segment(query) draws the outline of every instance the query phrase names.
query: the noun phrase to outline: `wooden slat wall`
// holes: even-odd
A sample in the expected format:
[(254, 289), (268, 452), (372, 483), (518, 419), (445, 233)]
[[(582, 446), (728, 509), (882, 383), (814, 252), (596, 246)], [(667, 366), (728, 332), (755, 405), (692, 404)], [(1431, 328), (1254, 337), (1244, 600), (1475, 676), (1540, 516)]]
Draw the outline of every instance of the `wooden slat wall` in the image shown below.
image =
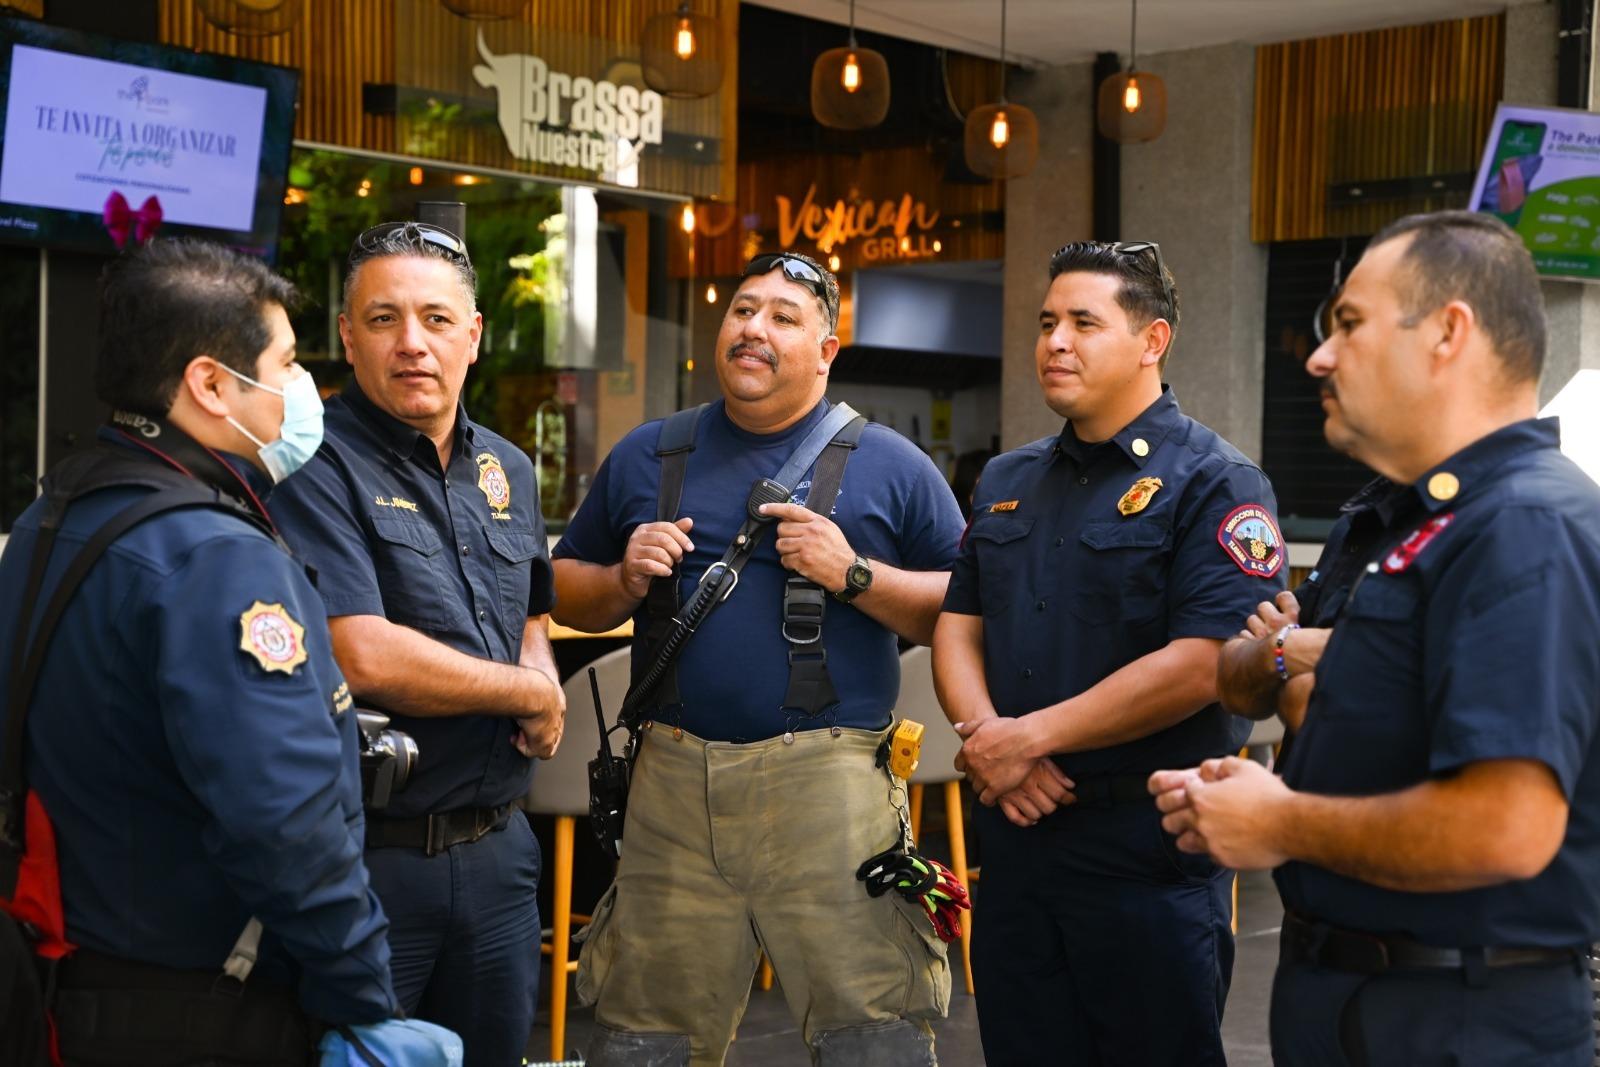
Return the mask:
[(1465, 203), (1462, 195), (1374, 203), (1329, 209), (1328, 184), (1474, 171), (1502, 89), (1504, 64), (1504, 15), (1498, 15), (1263, 46), (1257, 49), (1252, 200), (1252, 239), (1263, 242), (1370, 233), (1405, 213)]
[[(494, 94), (476, 84), (471, 74), (480, 27), (494, 52), (537, 50), (555, 69), (599, 75), (610, 61), (638, 60), (640, 32), (649, 16), (676, 8), (670, 0), (534, 0), (519, 21), (477, 23), (454, 16), (437, 0), (306, 0), (299, 28), (274, 38), (247, 38), (224, 33), (205, 22), (193, 0), (161, 0), (161, 34), (165, 43), (297, 67), (304, 74), (296, 138), (375, 151), (406, 152), (396, 117), (364, 115), (361, 106), (362, 83), (398, 84), (483, 100), (492, 111)], [(731, 196), (736, 173), (738, 0), (696, 0), (695, 9), (719, 18), (725, 70), (722, 93), (702, 101), (666, 101), (669, 129), (702, 131), (721, 142), (721, 166), (716, 169), (657, 159), (648, 151), (640, 169), (643, 187), (708, 196)], [(508, 154), (497, 126), (463, 126), (449, 133), (449, 161), (573, 178), (594, 176), (521, 163)]]

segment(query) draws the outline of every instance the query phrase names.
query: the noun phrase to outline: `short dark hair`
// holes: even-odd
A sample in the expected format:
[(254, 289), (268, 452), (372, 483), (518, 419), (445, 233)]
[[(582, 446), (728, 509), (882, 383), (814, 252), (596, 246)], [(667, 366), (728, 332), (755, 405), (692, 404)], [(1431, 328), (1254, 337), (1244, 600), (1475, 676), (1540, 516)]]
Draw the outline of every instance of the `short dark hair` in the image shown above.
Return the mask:
[(1545, 311), (1538, 276), (1529, 250), (1514, 231), (1495, 216), (1461, 209), (1406, 216), (1384, 227), (1370, 240), (1369, 250), (1389, 241), (1409, 235), (1413, 238), (1403, 254), (1396, 286), (1405, 315), (1413, 322), (1455, 299), (1470, 305), (1511, 381), (1538, 381), (1542, 371), (1547, 342)]
[[(382, 224), (363, 232), (352, 246), (347, 263), (348, 267), (342, 291), (342, 310), (347, 316), (350, 312), (350, 303), (363, 265), (374, 259), (398, 256), (437, 259), (449, 263), (456, 272), (458, 284), (470, 310), (476, 311), (477, 275), (461, 239), (443, 228), (426, 224), (399, 222)], [(454, 250), (437, 238), (438, 233), (445, 235), (459, 244), (459, 250)]]
[(1053, 253), (1049, 263), (1049, 277), (1052, 282), (1062, 273), (1081, 272), (1109, 275), (1121, 280), (1116, 300), (1128, 317), (1133, 331), (1142, 330), (1158, 318), (1167, 320), (1175, 336), (1160, 359), (1163, 370), (1174, 343), (1180, 316), (1178, 292), (1174, 278), (1160, 258), (1159, 251), (1151, 243), (1080, 241), (1067, 244)]
[(294, 286), (258, 260), (213, 243), (189, 239), (155, 239), (115, 258), (102, 274), (98, 350), (94, 382), (96, 395), (112, 407), (159, 418), (168, 414), (187, 365), (202, 353), (245, 375), (255, 378), (259, 356), (272, 340), (264, 312), (273, 304), (292, 310), (298, 299)]

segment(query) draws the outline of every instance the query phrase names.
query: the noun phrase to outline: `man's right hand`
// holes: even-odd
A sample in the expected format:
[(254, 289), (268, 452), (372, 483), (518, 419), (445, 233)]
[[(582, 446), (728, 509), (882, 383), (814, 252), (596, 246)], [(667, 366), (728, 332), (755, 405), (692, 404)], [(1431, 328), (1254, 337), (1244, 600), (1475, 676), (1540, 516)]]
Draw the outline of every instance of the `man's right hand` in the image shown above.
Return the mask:
[(692, 518), (684, 517), (672, 522), (657, 521), (638, 525), (630, 536), (621, 565), (621, 582), (626, 595), (640, 601), (646, 596), (650, 583), (654, 578), (670, 576), (673, 568), (694, 545), (687, 535), (693, 524)]
[(555, 754), (563, 733), (566, 708), (565, 691), (542, 671), (535, 668), (523, 668), (539, 675), (540, 679), (532, 679), (540, 692), (536, 703), (546, 705), (547, 709), (532, 715), (515, 717), (511, 741), (522, 755), (529, 758), (548, 759)]
[(1076, 786), (1050, 757), (1038, 758), (1022, 785), (999, 798), (998, 805), (1009, 821), (1024, 827), (1033, 826), (1042, 818), (1075, 801), (1075, 797), (1071, 790)]

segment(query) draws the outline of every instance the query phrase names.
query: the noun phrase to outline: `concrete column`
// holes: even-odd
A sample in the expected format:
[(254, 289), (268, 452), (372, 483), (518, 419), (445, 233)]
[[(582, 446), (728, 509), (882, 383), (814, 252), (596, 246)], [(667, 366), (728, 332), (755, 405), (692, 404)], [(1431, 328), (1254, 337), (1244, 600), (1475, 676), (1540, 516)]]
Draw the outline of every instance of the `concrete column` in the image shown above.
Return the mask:
[(1093, 78), (1090, 63), (1049, 68), (1013, 80), (1010, 98), (1033, 109), (1039, 122), (1040, 159), (1031, 173), (1007, 184), (1002, 346), (1001, 447), (1006, 450), (1059, 431), (1062, 421), (1043, 404), (1033, 364), (1039, 312), (1048, 281), (1048, 258), (1055, 249), (1071, 241), (1088, 239), (1092, 234), (1091, 165)]
[(1252, 45), (1237, 44), (1152, 55), (1139, 64), (1164, 78), (1167, 87), (1168, 113), (1165, 131), (1154, 142), (1124, 147), (1122, 159), (1123, 240), (1156, 240), (1179, 288), (1181, 320), (1165, 374), (1186, 413), (1214, 429), (1250, 457), (1260, 460), (1264, 361), (1264, 312), (1267, 249), (1250, 241), (1255, 52)]
[[(1600, 367), (1600, 284), (1552, 280), (1542, 283), (1546, 306), (1549, 340), (1541, 391), (1541, 404), (1548, 401), (1578, 370)], [(1528, 105), (1554, 105), (1557, 94), (1557, 11), (1553, 4), (1523, 4), (1506, 10), (1504, 97), (1506, 103)], [(1595, 109), (1597, 96), (1592, 88), (1588, 108)]]

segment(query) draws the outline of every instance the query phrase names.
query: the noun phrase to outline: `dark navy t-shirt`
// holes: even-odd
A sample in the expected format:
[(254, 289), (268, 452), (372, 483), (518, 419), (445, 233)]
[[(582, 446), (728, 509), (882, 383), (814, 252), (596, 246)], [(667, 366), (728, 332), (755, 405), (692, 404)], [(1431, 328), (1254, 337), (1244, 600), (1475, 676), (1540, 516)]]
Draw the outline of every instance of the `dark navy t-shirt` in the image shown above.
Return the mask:
[(1303, 727), (1284, 763), (1284, 781), (1294, 789), (1327, 795), (1362, 796), (1397, 792), (1484, 760), (1529, 759), (1548, 765), (1570, 803), (1566, 836), (1553, 862), (1535, 878), (1454, 893), (1409, 893), (1384, 889), (1302, 863), (1288, 863), (1274, 874), (1287, 907), (1333, 925), (1405, 936), (1440, 946), (1576, 946), (1600, 939), (1600, 678), (1600, 489), (1560, 452), (1554, 419), (1519, 422), (1477, 441), (1417, 480), (1388, 524), (1395, 544), (1360, 575), (1316, 669), (1316, 684)]
[[(779, 563), (771, 531), (744, 568), (737, 589), (687, 643), (676, 668), (682, 708), (662, 709), (662, 717), (707, 740), (748, 742), (780, 735), (785, 731), (836, 725), (875, 729), (886, 725), (900, 689), (896, 635), (854, 607), (829, 599), (823, 626), (829, 673), (841, 700), (831, 714), (795, 721), (780, 706), (788, 684), (787, 645), (780, 633), (782, 589), (789, 572)], [(869, 423), (848, 462), (833, 517), (857, 553), (912, 572), (949, 570), (963, 525), (952, 493), (929, 458), (894, 430)], [(688, 598), (707, 567), (719, 559), (739, 529), (753, 481), (776, 474), (805, 435), (829, 410), (825, 400), (793, 427), (771, 436), (746, 432), (733, 424), (719, 399), (700, 418), (694, 451), (689, 453), (679, 515), (695, 519), (689, 536), (695, 547), (681, 567), (680, 598)], [(620, 561), (634, 527), (655, 520), (661, 464), (655, 451), (662, 424), (660, 419), (637, 427), (614, 448), (553, 555), (607, 566)], [(810, 487), (810, 473), (794, 489), (793, 502), (804, 503)], [(635, 617), (635, 633), (642, 635), (646, 622), (642, 607)], [(645, 654), (641, 636), (634, 644), (636, 662)]]

